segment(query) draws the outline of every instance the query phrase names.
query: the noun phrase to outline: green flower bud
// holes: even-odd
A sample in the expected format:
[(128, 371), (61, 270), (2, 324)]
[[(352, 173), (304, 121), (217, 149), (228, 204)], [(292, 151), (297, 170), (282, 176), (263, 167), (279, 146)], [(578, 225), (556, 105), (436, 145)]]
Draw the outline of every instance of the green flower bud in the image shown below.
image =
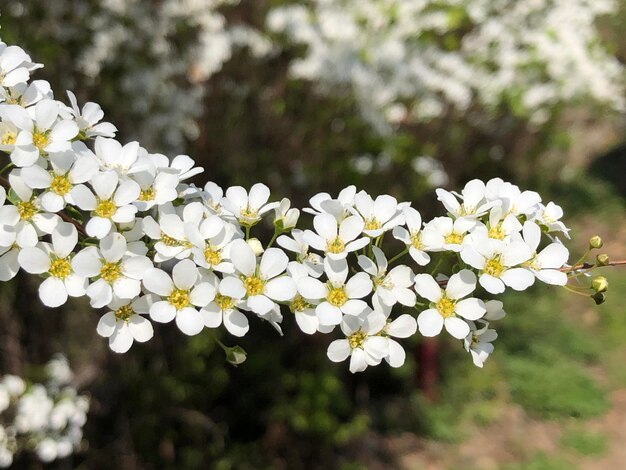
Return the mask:
[(606, 266), (609, 264), (610, 260), (610, 259), (608, 255), (603, 253), (596, 256), (596, 261), (598, 266)]
[(592, 289), (594, 290), (598, 293), (606, 292), (608, 288), (608, 281), (605, 277), (601, 276), (597, 276), (592, 280), (591, 285)]
[(591, 297), (597, 305), (599, 305), (605, 302), (606, 298), (606, 294), (605, 293), (597, 292), (596, 293), (591, 296)]
[(590, 249), (598, 249), (602, 247), (603, 245), (603, 241), (601, 237), (597, 235), (592, 237), (589, 240), (589, 245)]
[(245, 350), (239, 346), (232, 347), (228, 347), (225, 349), (226, 357), (227, 362), (234, 366), (237, 366), (243, 363), (247, 359), (247, 354)]

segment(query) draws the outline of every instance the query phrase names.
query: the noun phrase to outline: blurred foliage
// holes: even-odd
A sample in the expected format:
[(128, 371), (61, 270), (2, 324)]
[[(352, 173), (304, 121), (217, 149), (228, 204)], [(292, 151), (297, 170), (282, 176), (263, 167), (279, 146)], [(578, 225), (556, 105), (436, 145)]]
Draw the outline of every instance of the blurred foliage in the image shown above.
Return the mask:
[(603, 454), (607, 451), (608, 445), (608, 440), (606, 435), (596, 432), (589, 432), (582, 429), (573, 429), (566, 432), (563, 436), (561, 442), (564, 447), (572, 449), (582, 455), (594, 456)]

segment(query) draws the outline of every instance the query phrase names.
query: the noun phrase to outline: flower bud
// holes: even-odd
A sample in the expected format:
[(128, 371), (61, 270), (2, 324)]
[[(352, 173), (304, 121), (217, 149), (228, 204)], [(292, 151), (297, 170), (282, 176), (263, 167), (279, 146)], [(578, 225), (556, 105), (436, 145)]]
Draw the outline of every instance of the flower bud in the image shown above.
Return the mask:
[(602, 247), (603, 245), (603, 241), (601, 237), (597, 235), (592, 237), (589, 240), (589, 245), (590, 249), (598, 249)]
[(598, 306), (606, 301), (606, 294), (601, 292), (596, 292), (596, 293), (591, 296), (591, 297)]
[(592, 289), (596, 291), (598, 293), (606, 292), (608, 288), (608, 282), (606, 278), (602, 276), (597, 276), (592, 280), (591, 285)]
[(603, 253), (596, 256), (596, 261), (598, 266), (606, 266), (609, 264), (610, 260), (610, 259), (608, 255)]
[(247, 241), (248, 245), (251, 247), (256, 256), (257, 256), (261, 255), (264, 251), (264, 249), (260, 241), (256, 238), (252, 238), (248, 240)]
[(233, 347), (229, 347), (225, 348), (226, 359), (232, 366), (237, 366), (243, 363), (247, 359), (247, 354), (245, 350), (239, 346), (235, 346)]

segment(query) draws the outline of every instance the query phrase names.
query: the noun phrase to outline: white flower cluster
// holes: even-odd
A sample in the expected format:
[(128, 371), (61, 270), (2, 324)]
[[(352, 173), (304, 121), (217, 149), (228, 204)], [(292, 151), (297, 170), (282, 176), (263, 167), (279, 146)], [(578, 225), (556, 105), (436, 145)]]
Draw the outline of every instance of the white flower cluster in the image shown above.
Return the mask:
[(292, 76), (317, 82), (322, 92), (334, 93), (340, 85), (353, 91), (365, 117), (383, 132), (398, 122), (427, 121), (443, 115), (451, 108), (461, 112), (471, 109), (474, 120), (478, 109), (494, 110), (506, 101), (516, 113), (536, 124), (546, 122), (557, 104), (575, 102), (584, 97), (613, 109), (624, 110), (623, 66), (603, 47), (596, 25), (598, 17), (615, 13), (619, 2), (612, 0), (466, 0), (363, 0), (356, 2), (328, 0), (313, 0), (308, 3), (276, 7), (268, 14), (267, 25), (269, 30), (283, 34), (288, 44), (306, 45), (305, 55), (291, 63)]
[(138, 117), (135, 132), (146, 145), (160, 144), (169, 149), (182, 149), (186, 139), (195, 139), (198, 134), (197, 119), (202, 115), (207, 80), (220, 71), (238, 49), (246, 48), (256, 57), (267, 55), (273, 46), (262, 34), (247, 26), (228, 23), (221, 10), (237, 5), (240, 0), (158, 0), (147, 2), (140, 0), (110, 0), (95, 2), (83, 2), (78, 6), (73, 0), (56, 0), (52, 2), (41, 2), (37, 0), (17, 0), (3, 10), (3, 16), (28, 18), (35, 13), (45, 19), (46, 25), (53, 24), (46, 33), (60, 41), (68, 43), (77, 57), (77, 68), (97, 84), (102, 70), (113, 69), (119, 78), (117, 94), (134, 98), (126, 103), (128, 111)]
[(40, 461), (45, 463), (67, 457), (79, 448), (83, 436), (82, 428), (86, 421), (86, 417), (89, 407), (89, 401), (86, 396), (78, 395), (76, 390), (71, 384), (73, 375), (64, 356), (58, 355), (45, 366), (45, 383), (28, 383), (18, 376), (6, 375), (0, 379), (0, 468), (7, 468), (13, 463), (14, 455), (21, 452), (34, 451)]
[[(470, 181), (460, 194), (436, 190), (448, 214), (423, 224), (419, 211), (389, 195), (374, 197), (350, 185), (335, 198), (326, 193), (315, 195), (305, 211), (313, 216), (312, 229), (296, 229), (301, 211), (291, 207), (289, 199), (270, 203), (270, 189), (258, 182), (249, 191), (237, 185), (223, 190), (211, 181), (201, 189), (185, 181), (202, 171), (189, 156), (168, 157), (150, 153), (134, 141), (124, 145), (111, 138), (116, 128), (102, 121), (103, 113), (94, 102), (79, 108), (71, 94), (71, 108), (53, 98), (48, 83), (28, 80), (31, 71), (38, 67), (22, 49), (2, 44), (0, 51), (0, 119), (0, 149), (8, 155), (8, 193), (0, 192), (0, 280), (9, 281), (20, 269), (43, 278), (38, 294), (45, 305), (59, 308), (70, 297), (87, 297), (94, 308), (107, 308), (96, 331), (108, 339), (112, 351), (127, 352), (135, 341), (146, 342), (154, 336), (152, 322), (174, 323), (185, 335), (196, 335), (206, 328), (223, 327), (237, 338), (248, 333), (251, 317), (268, 321), (280, 332), (284, 311), (290, 310), (303, 333), (331, 333), (338, 327), (345, 338), (332, 343), (327, 353), (332, 362), (350, 358), (350, 371), (357, 372), (386, 360), (393, 368), (404, 364), (405, 352), (395, 338), (407, 338), (419, 330), (425, 336), (437, 336), (443, 329), (464, 343), (479, 367), (491, 352), (495, 333), (488, 323), (504, 316), (501, 302), (483, 298), (479, 286), (490, 295), (529, 288), (536, 280), (563, 286), (569, 277), (562, 270), (569, 254), (555, 234), (569, 235), (561, 220), (562, 210), (552, 202), (544, 206), (539, 195), (498, 179)], [(273, 219), (274, 235), (267, 244), (251, 237), (251, 230), (265, 219)], [(388, 260), (383, 244), (401, 245), (402, 251)], [(550, 244), (542, 245), (542, 232), (547, 232)], [(453, 272), (448, 277), (437, 270), (441, 267)], [(411, 263), (397, 264), (405, 254)]]

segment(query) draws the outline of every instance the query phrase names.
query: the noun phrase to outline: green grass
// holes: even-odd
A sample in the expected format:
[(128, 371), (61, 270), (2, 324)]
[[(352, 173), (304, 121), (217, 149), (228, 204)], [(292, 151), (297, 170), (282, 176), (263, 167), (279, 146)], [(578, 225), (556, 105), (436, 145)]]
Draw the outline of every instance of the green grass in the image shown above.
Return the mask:
[(566, 432), (562, 437), (561, 442), (562, 446), (573, 450), (582, 455), (589, 456), (598, 456), (606, 453), (608, 446), (608, 439), (606, 435), (601, 433), (590, 432), (580, 429), (573, 429)]
[(574, 470), (578, 467), (567, 460), (559, 456), (546, 455), (545, 453), (538, 453), (529, 460), (523, 463), (510, 464), (502, 467), (502, 470)]

